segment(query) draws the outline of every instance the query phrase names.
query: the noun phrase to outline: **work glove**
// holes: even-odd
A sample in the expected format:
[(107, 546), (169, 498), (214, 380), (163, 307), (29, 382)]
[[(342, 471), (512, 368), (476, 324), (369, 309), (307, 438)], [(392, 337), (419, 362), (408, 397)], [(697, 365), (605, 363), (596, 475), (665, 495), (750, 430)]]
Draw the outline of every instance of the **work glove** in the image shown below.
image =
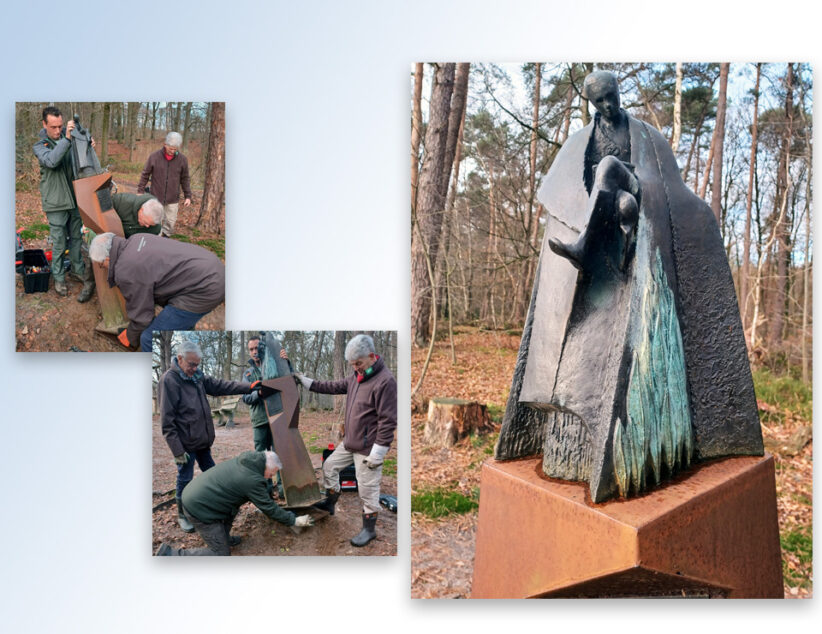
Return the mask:
[(132, 347), (127, 337), (127, 329), (122, 329), (119, 333), (117, 338), (121, 344), (127, 348)]
[(309, 389), (314, 380), (305, 376), (300, 373), (294, 373), (294, 377), (301, 385), (307, 389)]
[(374, 444), (369, 455), (365, 461), (365, 465), (370, 469), (375, 469), (383, 464), (384, 458), (390, 447), (386, 446), (382, 446)]
[(297, 516), (294, 525), (298, 527), (308, 527), (314, 525), (314, 518), (310, 515), (306, 514), (306, 515)]
[(174, 462), (179, 465), (185, 465), (190, 459), (190, 455), (186, 452), (184, 452), (184, 453), (177, 456), (174, 456)]

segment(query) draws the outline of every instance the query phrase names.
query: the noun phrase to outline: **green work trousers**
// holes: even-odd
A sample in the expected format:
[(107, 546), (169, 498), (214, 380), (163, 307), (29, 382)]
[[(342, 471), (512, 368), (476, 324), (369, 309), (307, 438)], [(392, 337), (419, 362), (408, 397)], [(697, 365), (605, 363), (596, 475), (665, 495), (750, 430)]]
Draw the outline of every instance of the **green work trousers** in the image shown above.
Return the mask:
[(70, 252), (70, 259), (72, 271), (78, 276), (82, 276), (84, 272), (84, 265), (81, 253), (82, 231), (83, 222), (78, 211), (75, 207), (74, 209), (46, 213), (50, 229), (50, 239), (52, 243), (52, 275), (55, 281), (64, 282), (65, 274), (63, 267), (63, 254), (66, 250), (67, 236), (71, 237)]
[[(254, 447), (256, 451), (275, 451), (273, 444), (273, 438), (270, 426), (271, 425), (267, 424), (253, 427), (253, 431)], [(282, 486), (279, 472), (276, 476), (279, 491), (282, 493)], [(273, 491), (273, 483), (270, 479), (266, 481), (269, 492)]]

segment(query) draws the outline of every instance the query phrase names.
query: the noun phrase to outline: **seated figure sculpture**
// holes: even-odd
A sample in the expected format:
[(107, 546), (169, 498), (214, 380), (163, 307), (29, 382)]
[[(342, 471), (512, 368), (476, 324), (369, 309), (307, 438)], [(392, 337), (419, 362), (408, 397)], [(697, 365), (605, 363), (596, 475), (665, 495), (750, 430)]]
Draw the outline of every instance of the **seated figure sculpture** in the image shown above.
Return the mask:
[(696, 461), (731, 455), (761, 455), (764, 451), (752, 381), (735, 292), (719, 229), (710, 207), (683, 184), (671, 149), (659, 131), (621, 110), (616, 76), (600, 70), (585, 78), (584, 92), (598, 110), (592, 122), (565, 142), (540, 188), (539, 199), (546, 211), (545, 238), (495, 458), (502, 460), (543, 454), (543, 472), (550, 477), (587, 481), (593, 502), (642, 493)]

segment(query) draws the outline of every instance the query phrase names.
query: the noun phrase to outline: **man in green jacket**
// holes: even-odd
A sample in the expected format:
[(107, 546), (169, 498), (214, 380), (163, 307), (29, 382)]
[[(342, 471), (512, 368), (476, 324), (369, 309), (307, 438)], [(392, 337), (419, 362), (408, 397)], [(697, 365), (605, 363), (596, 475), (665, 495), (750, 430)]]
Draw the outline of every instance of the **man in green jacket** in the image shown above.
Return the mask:
[[(260, 396), (259, 392), (255, 391), (243, 396), (241, 400), (249, 406), (250, 417), (253, 429), (254, 450), (258, 451), (275, 450), (268, 415), (266, 411), (264, 401)], [(260, 348), (261, 341), (259, 336), (254, 336), (249, 339), (247, 346), (250, 357), (248, 361), (248, 366), (244, 372), (242, 380), (251, 383), (262, 380), (262, 356)], [(284, 349), (280, 349), (280, 357), (288, 362), (288, 357)], [(278, 482), (278, 490), (280, 497), (284, 497), (282, 483)], [(269, 479), (268, 484), (269, 492), (273, 492), (273, 483)]]
[(49, 105), (42, 112), (43, 129), (39, 131), (38, 140), (32, 148), (40, 166), (40, 190), (43, 210), (48, 220), (53, 253), (52, 270), (55, 291), (61, 296), (66, 296), (68, 292), (62, 263), (67, 241), (67, 230), (70, 237), (70, 258), (72, 273), (79, 281), (83, 281), (84, 265), (81, 254), (82, 228), (83, 223), (78, 211), (72, 185), (73, 177), (70, 137), (76, 123), (72, 120), (68, 121), (64, 131), (62, 114), (58, 108)]
[[(153, 196), (149, 194), (115, 193), (111, 196), (113, 207), (121, 221), (125, 238), (138, 233), (148, 233), (156, 235), (160, 234), (163, 215), (163, 205)], [(77, 299), (81, 303), (88, 301), (93, 295), (96, 286), (93, 276), (88, 276), (82, 290)]]
[(234, 458), (216, 465), (193, 480), (183, 491), (182, 500), (184, 512), (206, 544), (207, 548), (185, 549), (175, 549), (164, 543), (157, 549), (156, 556), (194, 556), (213, 555), (230, 556), (230, 547), (239, 544), (240, 538), (231, 536), (230, 532), (233, 521), (242, 505), (250, 501), (271, 519), (289, 526), (307, 527), (313, 525), (313, 518), (309, 515), (298, 516), (279, 507), (270, 497), (266, 488), (266, 479), (273, 478), (282, 467), (279, 457), (273, 452), (246, 451)]

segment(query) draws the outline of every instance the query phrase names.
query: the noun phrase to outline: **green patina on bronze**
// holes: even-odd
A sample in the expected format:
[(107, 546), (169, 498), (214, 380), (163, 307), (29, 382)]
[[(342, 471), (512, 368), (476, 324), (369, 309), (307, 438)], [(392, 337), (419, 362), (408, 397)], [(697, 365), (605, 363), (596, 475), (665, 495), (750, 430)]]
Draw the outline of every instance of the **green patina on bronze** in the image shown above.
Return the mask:
[(617, 420), (613, 436), (614, 470), (619, 491), (622, 496), (647, 490), (650, 485), (658, 484), (663, 477), (689, 466), (694, 453), (694, 441), (688, 400), (683, 347), (673, 294), (669, 286), (658, 249), (651, 274), (647, 277), (642, 292), (640, 310), (640, 338), (634, 350), (627, 394), (627, 421)]

